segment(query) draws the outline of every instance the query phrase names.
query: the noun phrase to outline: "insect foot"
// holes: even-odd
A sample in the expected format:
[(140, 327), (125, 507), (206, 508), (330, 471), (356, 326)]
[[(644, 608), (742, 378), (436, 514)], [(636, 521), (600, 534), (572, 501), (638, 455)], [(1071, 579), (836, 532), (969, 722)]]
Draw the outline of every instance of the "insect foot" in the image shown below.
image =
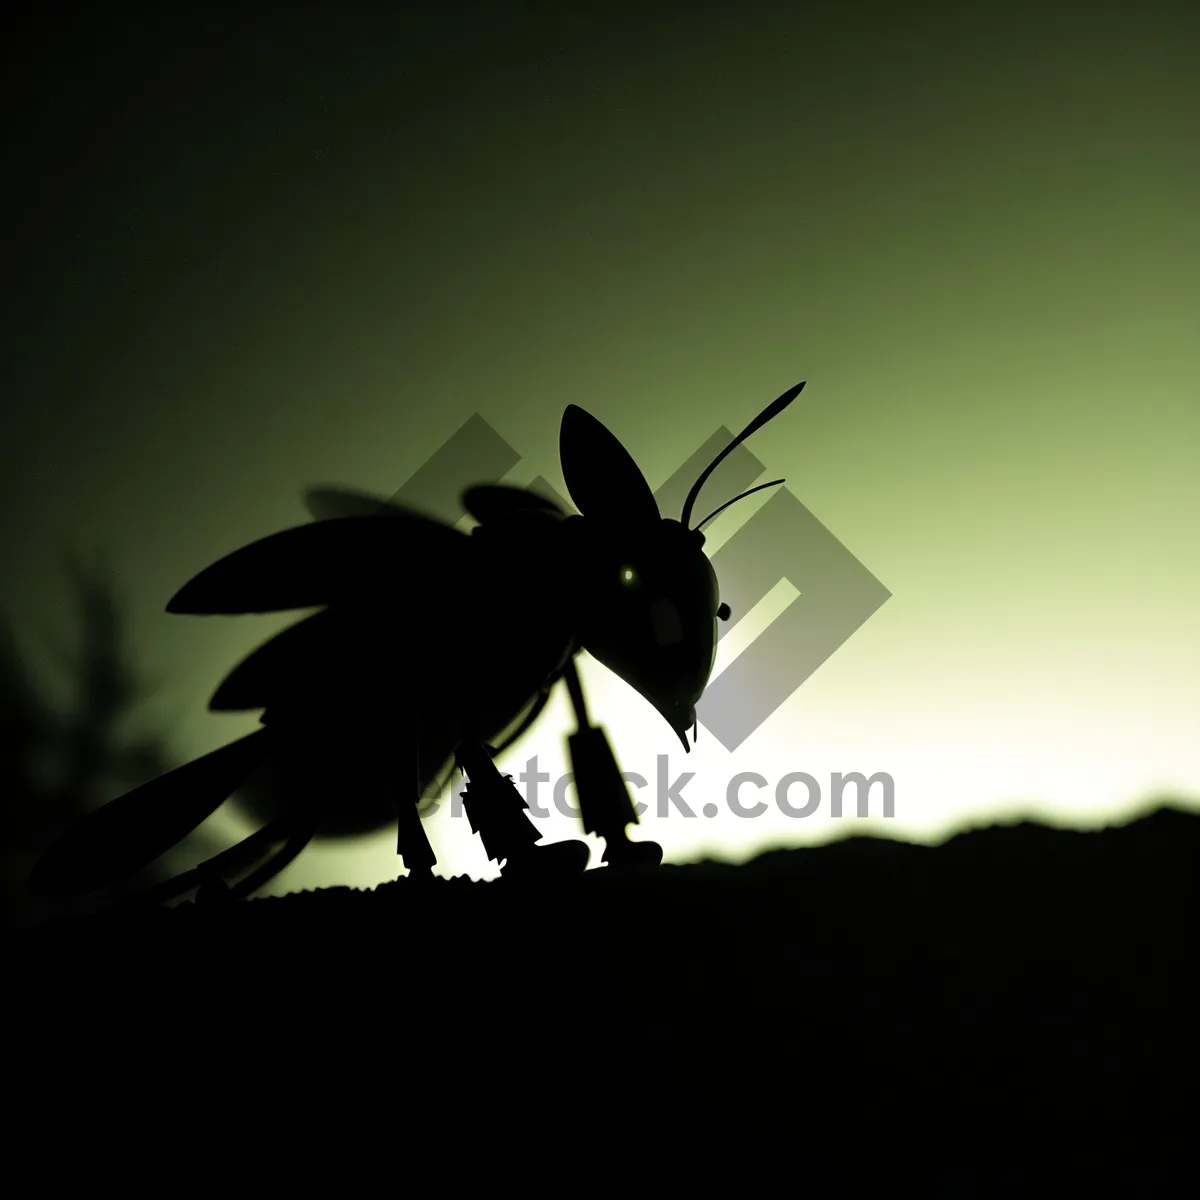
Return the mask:
[(654, 868), (661, 865), (663, 857), (663, 847), (654, 841), (634, 842), (623, 836), (608, 839), (602, 861), (614, 869), (634, 869), (642, 867)]
[(533, 846), (523, 850), (507, 860), (502, 869), (502, 877), (506, 879), (549, 879), (581, 874), (586, 870), (590, 859), (590, 850), (585, 842), (576, 839), (539, 846)]
[(638, 818), (607, 738), (601, 727), (589, 726), (579, 730), (568, 738), (584, 825), (587, 832), (596, 834), (605, 840), (606, 850), (602, 861), (615, 869), (660, 866), (663, 854), (662, 847), (653, 841), (635, 842), (628, 840), (626, 826), (638, 823)]

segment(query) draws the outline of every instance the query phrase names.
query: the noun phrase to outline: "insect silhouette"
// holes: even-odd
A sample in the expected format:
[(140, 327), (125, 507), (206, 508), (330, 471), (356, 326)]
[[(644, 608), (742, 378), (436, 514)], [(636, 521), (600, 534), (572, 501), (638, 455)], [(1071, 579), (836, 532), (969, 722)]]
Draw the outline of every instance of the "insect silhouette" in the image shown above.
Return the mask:
[(661, 846), (627, 838), (636, 813), (603, 728), (592, 724), (574, 662), (585, 650), (652, 703), (685, 747), (715, 661), (718, 620), (728, 620), (701, 527), (737, 500), (784, 480), (751, 487), (690, 528), (693, 506), (706, 480), (731, 451), (786, 408), (805, 386), (801, 382), (770, 404), (710, 463), (691, 488), (679, 520), (661, 516), (651, 489), (631, 455), (604, 424), (575, 404), (566, 407), (560, 426), (560, 461), (576, 516), (529, 490), (498, 484), (473, 485), (462, 494), (463, 508), (479, 523), (468, 533), (411, 509), (342, 489), (309, 489), (310, 522), (257, 540), (201, 571), (169, 601), (169, 614), (228, 615), (317, 609), (251, 653), (225, 678), (209, 702), (210, 711), (260, 711), (262, 728), (143, 785), (89, 814), (48, 850), (31, 872), (30, 888), (42, 896), (83, 894), (134, 873), (169, 851), (237, 792), (265, 822), (258, 832), (202, 865), (150, 890), (142, 899), (158, 904), (195, 890), (197, 902), (247, 898), (289, 864), (312, 839), (356, 836), (397, 824), (397, 850), (411, 880), (430, 880), (437, 861), (419, 816), (419, 799), (445, 770), (462, 769), (469, 783), (461, 797), (472, 829), (505, 878), (581, 873), (589, 863), (588, 845), (578, 840), (544, 845), (510, 776), (502, 776), (492, 759), (535, 723), (557, 681), (566, 682), (578, 727), (568, 738), (582, 825), (605, 841), (604, 862), (615, 868), (662, 863)]

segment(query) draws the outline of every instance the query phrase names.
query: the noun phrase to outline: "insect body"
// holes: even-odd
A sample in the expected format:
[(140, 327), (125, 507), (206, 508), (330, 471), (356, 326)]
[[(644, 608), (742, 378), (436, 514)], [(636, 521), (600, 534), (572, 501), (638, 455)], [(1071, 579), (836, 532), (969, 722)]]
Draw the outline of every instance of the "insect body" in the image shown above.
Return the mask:
[(436, 862), (416, 802), (449, 766), (463, 769), (470, 782), (463, 799), (472, 827), (505, 876), (583, 871), (589, 858), (585, 842), (543, 845), (518, 791), (491, 760), (533, 724), (560, 679), (568, 687), (579, 729), (568, 738), (584, 829), (605, 839), (607, 864), (660, 863), (661, 847), (625, 836), (637, 816), (602, 729), (592, 725), (573, 660), (584, 649), (651, 701), (685, 747), (715, 660), (717, 619), (728, 618), (700, 528), (727, 504), (690, 528), (691, 509), (706, 479), (731, 450), (786, 407), (804, 387), (801, 382), (768, 406), (704, 471), (691, 489), (680, 520), (664, 518), (642, 473), (621, 443), (601, 422), (575, 405), (567, 406), (560, 427), (560, 459), (567, 487), (580, 515), (569, 516), (535, 493), (493, 483), (464, 492), (463, 506), (479, 523), (469, 534), (405, 508), (334, 489), (309, 492), (314, 522), (264, 538), (216, 562), (185, 585), (168, 604), (169, 613), (240, 614), (318, 609), (254, 651), (224, 680), (209, 703), (212, 711), (262, 711), (260, 729), (118, 798), (85, 818), (46, 853), (31, 875), (30, 888), (44, 895), (80, 893), (104, 886), (158, 859), (237, 791), (264, 823), (259, 832), (196, 869), (153, 890), (147, 898), (162, 901), (200, 887), (198, 898), (248, 896), (286, 866), (312, 838), (361, 835), (397, 822), (398, 852), (412, 879), (429, 879)]

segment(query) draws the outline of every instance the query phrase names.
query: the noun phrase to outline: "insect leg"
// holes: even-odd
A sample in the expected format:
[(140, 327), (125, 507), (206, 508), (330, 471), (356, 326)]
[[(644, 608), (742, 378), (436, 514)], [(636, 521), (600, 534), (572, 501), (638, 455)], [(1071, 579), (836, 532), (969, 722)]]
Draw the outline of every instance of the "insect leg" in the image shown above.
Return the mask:
[(315, 835), (329, 800), (322, 790), (318, 759), (299, 758), (296, 748), (304, 744), (302, 739), (292, 740), (295, 731), (282, 729), (277, 735), (277, 753), (282, 751), (281, 769), (274, 782), (282, 784), (285, 801), (283, 811), (250, 836), (195, 868), (157, 886), (135, 899), (135, 903), (166, 903), (196, 889), (196, 904), (219, 903), (248, 897), (275, 876), (295, 858)]
[(494, 752), (483, 742), (471, 738), (459, 748), (458, 759), (470, 781), (461, 796), (473, 832), (478, 834), (490, 859), (503, 863), (502, 874), (507, 878), (577, 874), (586, 869), (590, 855), (586, 842), (568, 841), (536, 846), (542, 836), (528, 815), (526, 802), (508, 775), (501, 775), (492, 758)]
[(506, 739), (493, 749), (493, 754), (499, 754), (511, 746), (532, 727), (546, 707), (550, 696), (550, 687), (545, 687), (539, 692), (535, 702), (526, 716), (517, 727)]
[(206, 894), (208, 898), (227, 892), (223, 877), (226, 872), (257, 860), (274, 845), (290, 837), (289, 831), (295, 818), (289, 816), (270, 823), (235, 845), (195, 867), (149, 889), (133, 898), (134, 905), (164, 904), (195, 889), (209, 888)]
[(412, 726), (401, 732), (398, 741), (395, 730), (377, 730), (374, 739), (382, 768), (380, 781), (394, 799), (397, 818), (397, 852), (408, 872), (408, 877), (416, 882), (426, 882), (434, 878), (432, 869), (438, 861), (424, 828), (420, 812), (422, 786), (418, 735)]
[(601, 727), (591, 725), (575, 663), (569, 659), (564, 674), (579, 728), (568, 740), (582, 820), (586, 832), (596, 834), (605, 840), (606, 848), (603, 861), (614, 866), (660, 865), (662, 860), (662, 848), (655, 841), (636, 842), (629, 840), (626, 831), (627, 825), (639, 823), (637, 814), (605, 733)]
[(319, 814), (315, 809), (304, 815), (299, 815), (296, 819), (293, 830), (282, 848), (266, 862), (237, 884), (228, 889), (227, 900), (237, 900), (249, 897), (282, 871), (303, 851), (316, 834), (319, 826)]

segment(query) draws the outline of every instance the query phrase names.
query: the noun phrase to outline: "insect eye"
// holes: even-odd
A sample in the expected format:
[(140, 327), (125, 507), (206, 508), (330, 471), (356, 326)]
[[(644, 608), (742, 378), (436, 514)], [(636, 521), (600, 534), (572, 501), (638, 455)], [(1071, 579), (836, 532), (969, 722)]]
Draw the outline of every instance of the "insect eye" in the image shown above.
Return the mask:
[(721, 603), (717, 610), (717, 617), (723, 621), (728, 621), (731, 614), (730, 606), (726, 603)]

